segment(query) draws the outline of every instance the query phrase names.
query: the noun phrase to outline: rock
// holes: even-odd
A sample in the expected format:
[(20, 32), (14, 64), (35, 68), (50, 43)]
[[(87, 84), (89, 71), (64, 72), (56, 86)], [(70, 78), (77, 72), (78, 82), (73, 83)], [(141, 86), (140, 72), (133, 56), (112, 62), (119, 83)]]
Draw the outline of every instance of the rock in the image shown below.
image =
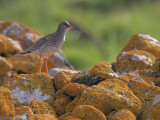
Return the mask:
[(57, 90), (60, 90), (61, 89), (66, 85), (70, 83), (71, 83), (71, 78), (72, 80), (73, 74), (70, 72), (63, 71), (61, 72), (57, 72), (59, 73), (55, 74), (54, 79), (55, 86)]
[(71, 112), (67, 112), (63, 114), (64, 115), (59, 116), (59, 120), (64, 120), (66, 117), (71, 116)]
[(27, 119), (28, 120), (59, 120), (53, 116), (49, 114), (34, 114)]
[(65, 112), (72, 112), (72, 111), (76, 106), (77, 103), (80, 97), (79, 96), (75, 98), (71, 101), (73, 102), (68, 103), (65, 109)]
[(36, 114), (49, 114), (56, 117), (56, 113), (53, 107), (51, 107), (48, 103), (37, 100), (32, 100), (30, 104), (29, 105), (29, 106), (35, 115)]
[(15, 115), (15, 110), (13, 101), (13, 97), (10, 90), (8, 88), (2, 87), (0, 85), (0, 119), (3, 120), (8, 119), (12, 119)]
[(20, 45), (17, 41), (13, 40), (12, 39), (1, 34), (0, 35), (0, 55), (5, 57), (8, 56), (14, 55), (14, 54), (22, 52), (22, 49)]
[(54, 101), (54, 103), (53, 107), (54, 107), (57, 114), (57, 115), (61, 115), (65, 113), (65, 108), (67, 104), (71, 102), (71, 101), (70, 97), (69, 97), (65, 95), (61, 95), (59, 98)]
[(64, 71), (67, 72), (74, 73), (72, 74), (77, 73), (80, 71), (70, 69), (60, 68), (53, 68), (49, 71), (49, 75), (53, 77), (56, 73)]
[(160, 51), (160, 43), (156, 39), (149, 36), (149, 35), (140, 34), (137, 34), (133, 35), (127, 44), (123, 49), (122, 52), (127, 52), (131, 50), (141, 50), (146, 51), (152, 54), (157, 57), (159, 57)]
[(116, 71), (117, 72), (121, 74), (131, 73), (132, 72), (144, 69), (150, 69), (155, 62), (156, 59), (155, 56), (150, 53), (146, 52), (147, 51), (137, 50), (133, 50), (131, 51), (125, 52), (121, 52), (118, 56), (117, 58)]
[(38, 100), (46, 102), (50, 104), (51, 105), (53, 104), (53, 100), (56, 98), (54, 97), (55, 91), (55, 87), (54, 89), (52, 78), (48, 75), (44, 73), (37, 73), (33, 74), (24, 74), (12, 76), (3, 82), (2, 86), (6, 87), (10, 89), (14, 99), (14, 103), (16, 107), (18, 107), (30, 104), (31, 101), (34, 100)]
[(62, 119), (58, 119), (61, 120), (82, 120), (82, 119), (72, 116), (68, 116)]
[[(160, 64), (160, 57), (158, 58), (157, 58), (151, 69), (153, 70), (153, 73), (154, 71), (157, 75), (157, 77), (160, 77), (160, 66), (159, 68)], [(159, 84), (160, 84), (160, 83), (159, 82)]]
[(42, 34), (41, 34), (26, 26), (18, 23), (10, 22), (1, 22), (0, 25), (1, 26), (0, 29), (0, 33), (1, 33), (6, 36), (18, 41), (19, 41), (19, 42), (24, 50), (25, 49), (26, 49), (39, 39), (41, 36), (42, 38)]
[(65, 85), (62, 90), (63, 90), (63, 93), (72, 97), (76, 97), (81, 95), (81, 94), (87, 87), (87, 86), (82, 84), (76, 83), (70, 83), (66, 85)]
[(28, 73), (26, 74), (37, 73), (38, 71), (38, 63), (37, 65), (38, 61), (38, 57), (30, 55), (23, 55), (25, 56), (19, 55), (13, 55), (15, 56), (8, 57), (7, 60), (11, 63), (13, 64), (13, 70), (20, 74), (21, 73)]
[(137, 117), (140, 112), (142, 105), (141, 101), (137, 98), (127, 86), (127, 84), (118, 79), (106, 79), (106, 80), (101, 82), (96, 86), (89, 87), (84, 91), (79, 99), (76, 106), (83, 105), (92, 105), (104, 113), (105, 115), (112, 111), (114, 109), (128, 109), (134, 113)]
[(115, 78), (119, 78), (119, 75), (112, 70), (112, 68), (111, 63), (105, 62), (99, 62), (101, 63), (97, 63), (93, 68), (89, 70), (84, 72), (80, 72), (74, 75), (74, 77), (72, 79), (73, 82), (78, 82), (76, 83), (84, 84), (88, 86), (95, 85), (100, 82), (106, 79)]
[(5, 58), (0, 56), (0, 86), (2, 84), (4, 80), (8, 78), (11, 74), (12, 66), (12, 64), (5, 59)]
[(136, 120), (136, 118), (134, 114), (130, 111), (127, 109), (119, 109), (121, 110), (114, 111), (108, 114), (110, 115), (107, 116), (107, 120)]
[(160, 115), (160, 87), (159, 87), (149, 84), (144, 81), (137, 81), (133, 79), (132, 80), (132, 75), (128, 75), (128, 76), (130, 79), (129, 83), (128, 84), (128, 85), (135, 95), (140, 99), (143, 104), (141, 111), (141, 113), (138, 117), (137, 119), (141, 119), (144, 120), (148, 119), (159, 120), (160, 118), (159, 113)]
[(106, 118), (104, 114), (99, 110), (94, 107), (95, 106), (87, 105), (79, 105), (81, 106), (77, 106), (74, 110), (73, 108), (72, 115), (73, 116), (80, 118), (84, 120), (106, 120)]
[(25, 106), (21, 107), (17, 107), (15, 110), (15, 118), (13, 119), (18, 120), (27, 120), (28, 117), (33, 115), (32, 111), (31, 110), (28, 106)]

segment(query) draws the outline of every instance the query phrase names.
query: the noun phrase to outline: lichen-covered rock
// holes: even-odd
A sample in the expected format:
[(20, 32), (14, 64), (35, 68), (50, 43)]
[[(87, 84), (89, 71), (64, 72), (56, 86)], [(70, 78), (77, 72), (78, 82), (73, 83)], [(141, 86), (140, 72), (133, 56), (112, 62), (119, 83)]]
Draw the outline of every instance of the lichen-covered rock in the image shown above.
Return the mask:
[(43, 35), (26, 26), (18, 23), (10, 22), (1, 22), (0, 25), (1, 26), (0, 29), (0, 33), (1, 33), (6, 36), (18, 41), (19, 41), (19, 42), (24, 50), (25, 49), (26, 49), (30, 46), (42, 36)]
[(72, 116), (68, 116), (62, 119), (58, 119), (61, 120), (82, 120), (82, 119)]
[(128, 84), (128, 85), (135, 95), (140, 99), (143, 104), (141, 111), (141, 113), (138, 117), (138, 119), (146, 120), (147, 119), (159, 120), (160, 118), (160, 88), (156, 86), (149, 84), (144, 81), (143, 81), (132, 79), (132, 75), (128, 75), (128, 76), (130, 79), (129, 83)]
[(49, 114), (34, 114), (31, 116), (26, 120), (58, 120), (56, 117)]
[(137, 98), (127, 86), (127, 84), (118, 79), (107, 79), (104, 81), (100, 82), (97, 86), (93, 86), (88, 88), (84, 91), (79, 99), (78, 103), (77, 101), (77, 106), (82, 105), (92, 105), (100, 110), (105, 114), (107, 114), (113, 110), (114, 109), (128, 109), (134, 113), (137, 117), (140, 112), (142, 105), (141, 101)]
[(37, 73), (38, 71), (38, 57), (30, 55), (23, 55), (25, 56), (19, 55), (13, 55), (15, 56), (8, 57), (7, 60), (11, 63), (13, 64), (13, 70), (14, 70), (18, 73), (29, 73), (27, 74), (33, 73)]
[(77, 73), (80, 71), (69, 69), (62, 68), (58, 67), (60, 68), (53, 68), (49, 71), (49, 75), (54, 76), (56, 73), (64, 71), (67, 72), (74, 73), (72, 74)]
[(5, 58), (0, 56), (0, 86), (4, 80), (8, 78), (11, 74), (12, 64), (5, 59)]
[(12, 39), (5, 36), (1, 34), (0, 35), (0, 55), (5, 56), (9, 56), (13, 55), (17, 53), (19, 53), (23, 50), (22, 49), (20, 45), (17, 41), (12, 40)]
[(57, 119), (61, 120), (64, 120), (66, 117), (71, 116), (71, 112), (67, 112), (65, 113), (58, 117), (60, 118)]
[(65, 85), (62, 90), (63, 90), (63, 93), (72, 97), (76, 97), (81, 95), (81, 94), (87, 87), (87, 86), (82, 84), (76, 83), (70, 83), (66, 85)]
[(0, 118), (1, 120), (9, 118), (7, 119), (10, 119), (15, 116), (15, 110), (13, 101), (13, 97), (10, 90), (4, 87), (1, 87), (0, 85)]
[(55, 98), (54, 96), (55, 92), (55, 87), (54, 89), (52, 78), (48, 75), (44, 73), (36, 73), (34, 74), (24, 74), (12, 76), (3, 82), (2, 86), (6, 87), (10, 89), (14, 99), (14, 103), (16, 107), (27, 105), (33, 100), (38, 100), (46, 102), (52, 105)]
[(146, 52), (147, 51), (137, 50), (134, 50), (126, 52), (122, 52), (118, 55), (117, 59), (116, 68), (116, 72), (120, 73), (121, 74), (131, 73), (132, 72), (144, 69), (150, 69), (155, 62), (156, 59), (155, 56), (150, 53)]
[(159, 57), (160, 51), (160, 43), (156, 39), (149, 36), (149, 35), (140, 34), (136, 34), (134, 35), (133, 35), (131, 39), (129, 41), (127, 45), (123, 48), (122, 52), (127, 51), (125, 52), (132, 50), (141, 50), (146, 51), (153, 54), (154, 56)]
[(15, 118), (13, 119), (18, 120), (27, 120), (28, 117), (33, 115), (32, 111), (31, 110), (28, 106), (25, 106), (21, 107), (17, 107), (15, 110)]
[(74, 110), (73, 108), (72, 115), (73, 116), (86, 120), (106, 120), (106, 118), (104, 114), (99, 110), (93, 106), (89, 105), (79, 105), (81, 106), (77, 106)]
[(55, 74), (54, 79), (55, 86), (57, 90), (60, 90), (61, 89), (66, 85), (70, 83), (71, 83), (71, 78), (72, 80), (73, 74), (70, 72), (63, 71), (61, 72), (57, 72), (59, 73)]
[(80, 97), (79, 96), (75, 98), (71, 101), (73, 102), (68, 103), (65, 109), (65, 112), (72, 112), (72, 111), (76, 106), (77, 103)]
[(97, 63), (93, 68), (89, 70), (84, 72), (80, 72), (74, 75), (74, 78), (73, 76), (72, 81), (82, 84), (89, 85), (87, 86), (95, 85), (100, 82), (106, 79), (115, 78), (119, 78), (119, 75), (112, 70), (112, 68), (111, 63), (105, 62), (99, 62), (101, 63)]
[(52, 115), (56, 117), (56, 113), (53, 107), (52, 107), (47, 103), (42, 101), (36, 100), (35, 100), (31, 101), (31, 103), (29, 105), (29, 106), (34, 114), (48, 114)]
[(55, 100), (54, 103), (53, 107), (54, 107), (57, 114), (57, 115), (61, 115), (65, 113), (65, 108), (67, 104), (71, 102), (71, 101), (70, 97), (69, 97), (65, 95), (60, 95), (62, 96), (58, 97), (59, 98)]
[[(160, 66), (159, 68), (160, 64), (160, 57), (158, 58), (157, 58), (151, 69), (153, 70), (153, 72), (157, 73), (157, 77), (160, 77)], [(160, 83), (159, 82), (159, 84), (160, 84)]]
[(119, 109), (121, 110), (114, 111), (108, 114), (110, 115), (107, 116), (107, 120), (136, 120), (136, 118), (134, 114), (130, 111), (127, 109)]

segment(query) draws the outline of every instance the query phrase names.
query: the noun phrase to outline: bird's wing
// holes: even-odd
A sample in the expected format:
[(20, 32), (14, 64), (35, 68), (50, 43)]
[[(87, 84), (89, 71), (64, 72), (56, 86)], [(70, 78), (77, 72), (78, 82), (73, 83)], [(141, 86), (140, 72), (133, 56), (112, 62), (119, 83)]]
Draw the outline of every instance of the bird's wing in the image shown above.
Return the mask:
[(40, 38), (38, 41), (31, 46), (21, 53), (22, 54), (31, 53), (32, 51), (36, 51), (37, 50), (41, 47), (48, 41), (54, 38), (55, 34), (53, 33), (51, 34), (50, 34)]

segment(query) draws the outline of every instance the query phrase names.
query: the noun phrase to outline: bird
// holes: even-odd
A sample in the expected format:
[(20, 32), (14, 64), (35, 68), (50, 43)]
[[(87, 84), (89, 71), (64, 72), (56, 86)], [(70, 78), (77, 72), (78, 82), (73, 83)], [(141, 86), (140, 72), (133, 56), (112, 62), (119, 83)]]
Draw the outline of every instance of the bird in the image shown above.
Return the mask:
[(61, 21), (63, 22), (60, 22), (56, 31), (57, 32), (52, 33), (40, 38), (40, 39), (28, 48), (19, 54), (22, 54), (20, 55), (25, 54), (30, 54), (35, 55), (39, 57), (38, 65), (39, 71), (40, 74), (41, 70), (41, 58), (45, 58), (44, 64), (45, 63), (46, 72), (48, 75), (48, 71), (47, 62), (48, 57), (52, 55), (60, 50), (65, 40), (65, 33), (70, 29), (75, 29), (75, 27), (73, 27), (68, 23), (70, 22), (65, 21)]

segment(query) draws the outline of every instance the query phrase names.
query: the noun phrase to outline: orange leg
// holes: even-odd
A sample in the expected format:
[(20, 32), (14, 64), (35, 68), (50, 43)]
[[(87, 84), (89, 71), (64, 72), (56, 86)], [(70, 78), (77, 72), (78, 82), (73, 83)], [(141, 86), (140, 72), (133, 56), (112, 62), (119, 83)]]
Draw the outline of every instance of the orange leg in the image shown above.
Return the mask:
[(38, 63), (39, 69), (39, 73), (41, 73), (41, 58), (40, 56)]
[(47, 62), (48, 57), (45, 58), (45, 64), (46, 72), (48, 75), (48, 71)]

